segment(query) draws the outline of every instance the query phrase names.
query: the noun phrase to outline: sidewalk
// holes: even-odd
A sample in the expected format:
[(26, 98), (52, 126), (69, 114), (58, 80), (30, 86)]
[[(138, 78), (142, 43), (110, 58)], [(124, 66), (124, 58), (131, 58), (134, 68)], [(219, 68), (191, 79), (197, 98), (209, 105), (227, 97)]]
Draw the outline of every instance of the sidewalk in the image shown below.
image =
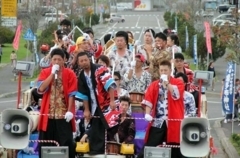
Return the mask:
[[(17, 94), (18, 86), (18, 80), (14, 81), (14, 74), (12, 73), (13, 67), (8, 63), (1, 63), (0, 66), (0, 88), (0, 98), (6, 97), (10, 95), (13, 96), (15, 96)], [(25, 82), (23, 80), (21, 86), (22, 90), (29, 88), (29, 81)], [(22, 79), (24, 78), (23, 76)]]

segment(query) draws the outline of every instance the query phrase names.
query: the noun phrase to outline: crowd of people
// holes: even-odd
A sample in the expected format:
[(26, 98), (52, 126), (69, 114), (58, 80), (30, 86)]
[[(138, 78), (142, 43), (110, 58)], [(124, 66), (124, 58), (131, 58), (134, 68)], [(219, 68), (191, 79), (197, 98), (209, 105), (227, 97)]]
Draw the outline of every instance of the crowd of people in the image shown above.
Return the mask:
[[(175, 119), (184, 119), (184, 117), (192, 117), (196, 116), (198, 105), (198, 88), (193, 83), (193, 72), (186, 66), (183, 53), (180, 47), (177, 34), (168, 29), (158, 33), (151, 29), (146, 29), (143, 34), (143, 43), (134, 40), (133, 34), (128, 31), (119, 31), (114, 35), (108, 34), (104, 36), (104, 45), (98, 40), (94, 40), (94, 31), (90, 28), (83, 29), (84, 34), (74, 42), (69, 35), (71, 28), (71, 21), (65, 20), (60, 22), (61, 29), (54, 32), (54, 40), (55, 44), (40, 62), (40, 66), (42, 69), (38, 78), (38, 83), (36, 91), (42, 98), (40, 112), (41, 114), (38, 128), (40, 140), (56, 140), (60, 145), (69, 147), (69, 158), (74, 158), (76, 153), (73, 140), (83, 142), (88, 141), (90, 148), (89, 155), (101, 154), (105, 153), (106, 141), (121, 143), (128, 143), (132, 144), (136, 134), (135, 119), (130, 117), (133, 114), (131, 93), (139, 94), (143, 98), (139, 104), (141, 104), (145, 114), (144, 119), (150, 123), (146, 130), (145, 143), (142, 149), (139, 153), (135, 153), (138, 158), (143, 158), (144, 146), (157, 146), (165, 143), (175, 145), (180, 143), (180, 121), (172, 121)], [(172, 148), (172, 157), (177, 158), (184, 157), (181, 153), (179, 148)], [(75, 115), (78, 109), (82, 109), (84, 118), (76, 120)], [(111, 48), (107, 47), (109, 41), (114, 41)], [(39, 149), (44, 145), (49, 144), (40, 144)]]

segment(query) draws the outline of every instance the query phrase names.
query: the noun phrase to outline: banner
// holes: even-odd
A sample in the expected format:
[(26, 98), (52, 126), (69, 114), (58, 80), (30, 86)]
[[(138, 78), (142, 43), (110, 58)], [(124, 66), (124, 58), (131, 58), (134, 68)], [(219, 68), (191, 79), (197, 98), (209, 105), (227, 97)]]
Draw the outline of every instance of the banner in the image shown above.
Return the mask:
[(206, 22), (205, 20), (204, 25), (205, 29), (206, 43), (208, 53), (212, 54), (212, 50), (211, 39), (211, 31), (209, 22)]
[(22, 22), (21, 19), (18, 23), (17, 29), (16, 30), (14, 39), (12, 44), (14, 49), (17, 50), (19, 49), (19, 45), (20, 39), (22, 28)]
[(185, 30), (186, 36), (185, 43), (186, 41), (185, 46), (187, 50), (189, 47), (189, 38), (188, 31), (188, 27), (186, 25)]
[(198, 64), (198, 60), (197, 49), (197, 35), (194, 35), (193, 40), (193, 50), (194, 64), (197, 65)]
[(151, 0), (134, 0), (134, 10), (151, 10), (152, 8), (152, 4)]
[(233, 109), (235, 96), (235, 78), (236, 64), (232, 62), (228, 62), (228, 67), (227, 67), (225, 80), (223, 88), (222, 99), (222, 104), (223, 110), (225, 114), (231, 114), (233, 113)]

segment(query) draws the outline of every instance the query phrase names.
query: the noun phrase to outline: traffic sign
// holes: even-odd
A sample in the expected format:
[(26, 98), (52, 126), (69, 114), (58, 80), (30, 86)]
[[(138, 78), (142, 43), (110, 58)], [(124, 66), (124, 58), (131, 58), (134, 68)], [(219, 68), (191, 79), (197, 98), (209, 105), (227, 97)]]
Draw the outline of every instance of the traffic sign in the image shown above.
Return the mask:
[(17, 0), (1, 0), (1, 25), (3, 26), (10, 27), (8, 26), (12, 27), (17, 26)]
[(36, 40), (36, 36), (34, 34), (31, 29), (27, 29), (27, 30), (23, 37), (25, 40), (32, 41)]

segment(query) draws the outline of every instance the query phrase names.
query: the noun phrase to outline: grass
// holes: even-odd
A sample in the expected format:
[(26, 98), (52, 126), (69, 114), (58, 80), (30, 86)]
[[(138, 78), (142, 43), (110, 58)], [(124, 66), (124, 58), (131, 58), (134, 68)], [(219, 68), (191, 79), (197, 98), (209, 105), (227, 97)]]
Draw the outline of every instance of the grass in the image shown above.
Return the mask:
[[(31, 53), (28, 49), (28, 52), (26, 47), (25, 49), (25, 44), (26, 46), (27, 42), (23, 37), (23, 36), (25, 32), (22, 32), (21, 35), (19, 45), (19, 49), (16, 51), (15, 51), (17, 54), (17, 60), (26, 60), (28, 54), (29, 58), (30, 59), (31, 59), (30, 57), (31, 55)], [(11, 53), (14, 49), (12, 45), (12, 43), (6, 43), (2, 49), (3, 50), (2, 63), (8, 63), (12, 62), (10, 60), (10, 55)], [(37, 36), (39, 36), (40, 35), (42, 31), (40, 30), (37, 31)]]
[[(10, 63), (10, 55), (11, 53), (14, 49), (11, 42), (11, 45), (10, 43), (6, 43), (2, 49), (3, 51), (2, 59), (2, 63)], [(20, 39), (19, 46), (19, 50), (14, 52), (18, 53), (17, 54), (17, 59), (20, 60), (25, 60), (27, 55), (27, 48), (24, 47), (24, 45), (28, 42), (24, 40), (22, 36)], [(28, 50), (28, 54), (30, 55), (31, 54)]]
[(232, 144), (235, 148), (237, 150), (239, 157), (240, 155), (240, 135), (238, 134), (234, 134), (232, 135), (230, 140)]

